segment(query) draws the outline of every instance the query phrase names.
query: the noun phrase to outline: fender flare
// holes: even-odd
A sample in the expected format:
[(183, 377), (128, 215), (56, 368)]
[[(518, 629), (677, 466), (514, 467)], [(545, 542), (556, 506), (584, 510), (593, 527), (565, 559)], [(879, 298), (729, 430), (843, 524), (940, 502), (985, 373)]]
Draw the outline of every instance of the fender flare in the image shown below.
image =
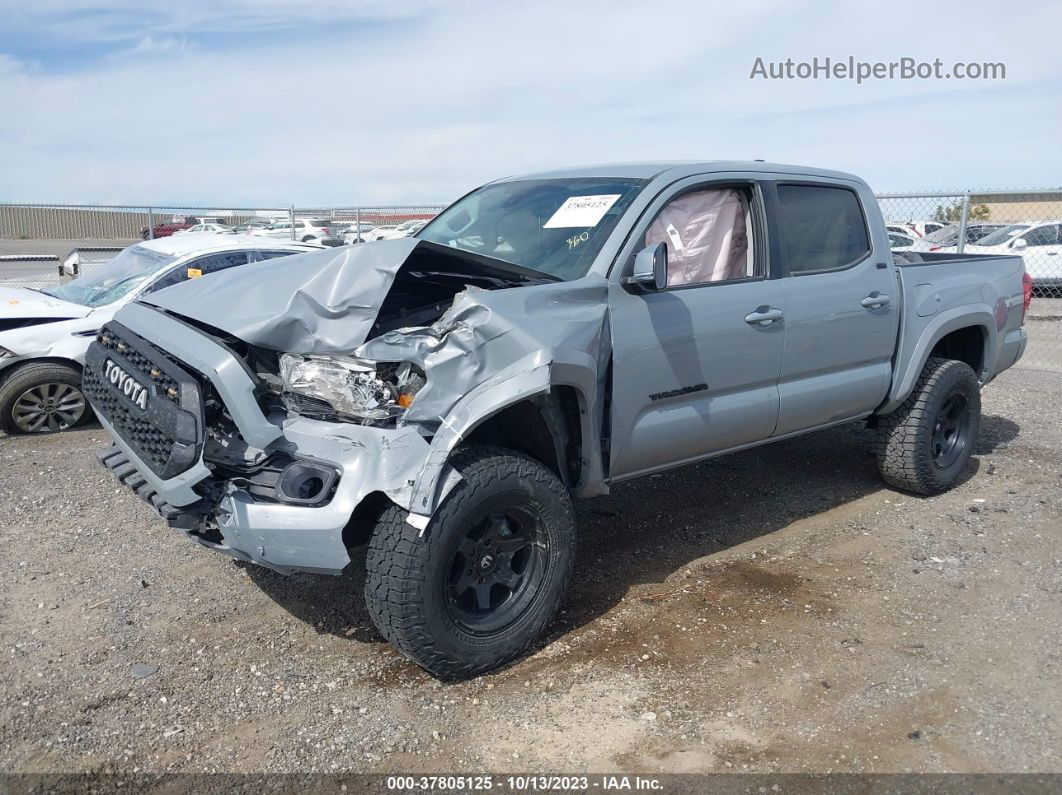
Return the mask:
[(979, 381), (997, 356), (1000, 344), (994, 315), (986, 305), (981, 304), (973, 308), (966, 306), (947, 310), (931, 318), (928, 326), (921, 332), (916, 340), (909, 344), (901, 337), (896, 356), (898, 362), (907, 361), (907, 367), (895, 372), (892, 386), (885, 402), (876, 410), (874, 414), (887, 414), (899, 407), (910, 394), (935, 345), (949, 333), (965, 328), (977, 327), (985, 334), (982, 373), (977, 374)]

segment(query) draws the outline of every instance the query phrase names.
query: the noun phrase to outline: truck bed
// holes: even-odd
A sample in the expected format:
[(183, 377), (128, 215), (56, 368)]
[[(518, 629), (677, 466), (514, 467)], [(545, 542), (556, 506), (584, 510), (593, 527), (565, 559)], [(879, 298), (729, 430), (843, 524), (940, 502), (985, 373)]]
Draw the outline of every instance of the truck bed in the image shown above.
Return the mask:
[(896, 272), (903, 310), (895, 361), (905, 365), (895, 375), (889, 401), (878, 413), (890, 412), (910, 390), (926, 357), (931, 353), (927, 348), (932, 340), (957, 329), (969, 326), (972, 319), (980, 325), (984, 339), (984, 356), (977, 376), (984, 385), (1019, 359), (1024, 351), (1026, 337), (1022, 329), (1024, 310), (1023, 276), (1024, 264), (1020, 256), (979, 255), (968, 256), (949, 253), (905, 252), (895, 256)]

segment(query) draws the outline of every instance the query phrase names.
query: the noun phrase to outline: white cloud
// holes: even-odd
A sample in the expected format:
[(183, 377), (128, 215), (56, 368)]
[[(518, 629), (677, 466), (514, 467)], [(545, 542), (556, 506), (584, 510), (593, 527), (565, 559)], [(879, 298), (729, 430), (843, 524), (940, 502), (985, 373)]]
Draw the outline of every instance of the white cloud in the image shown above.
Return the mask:
[[(566, 3), (551, 1), (531, 4), (408, 4), (409, 18), (396, 24), (325, 28), (318, 42), (192, 50), (172, 45), (182, 24), (191, 43), (207, 17), (198, 3), (190, 5), (186, 25), (173, 16), (161, 32), (136, 31), (156, 58), (122, 58), (76, 74), (0, 75), (0, 107), (17, 109), (0, 135), (4, 198), (30, 200), (205, 201), (327, 204), (381, 201), (446, 200), (488, 178), (562, 164), (640, 159), (771, 159), (855, 170), (881, 189), (1062, 184), (1054, 148), (1062, 130), (1054, 37), (1062, 13), (1046, 5), (1025, 12), (1020, 29), (1001, 33), (985, 23), (994, 7), (973, 1), (958, 18), (949, 14), (947, 29), (909, 25), (911, 12), (921, 19), (930, 11), (920, 4), (885, 15), (850, 4), (754, 2), (708, 10), (703, 2), (664, 2), (636, 7), (604, 2)], [(832, 81), (755, 82), (747, 78), (756, 55), (772, 60), (851, 55), (864, 60), (924, 59), (1006, 61), (1009, 75), (1005, 82), (903, 81), (855, 84)], [(214, 19), (231, 21), (253, 6), (256, 25), (290, 25), (300, 3), (227, 1)], [(384, 15), (394, 4), (308, 4), (312, 18)]]
[(24, 70), (24, 65), (22, 61), (10, 55), (4, 53), (0, 53), (0, 76), (9, 75), (13, 75)]

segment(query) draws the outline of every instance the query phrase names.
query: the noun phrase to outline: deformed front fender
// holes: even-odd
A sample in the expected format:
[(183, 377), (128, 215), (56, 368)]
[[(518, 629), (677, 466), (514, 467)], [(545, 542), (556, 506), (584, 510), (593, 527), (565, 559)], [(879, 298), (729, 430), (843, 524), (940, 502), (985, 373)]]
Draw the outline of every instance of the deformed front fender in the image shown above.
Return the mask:
[(456, 446), (478, 425), (506, 408), (550, 389), (550, 365), (543, 352), (537, 352), (500, 372), (461, 398), (441, 424), (431, 443), (428, 454), (413, 487), (413, 492), (409, 506), (410, 513), (407, 522), (423, 530), (437, 507), (460, 479), (460, 474), (446, 464)]

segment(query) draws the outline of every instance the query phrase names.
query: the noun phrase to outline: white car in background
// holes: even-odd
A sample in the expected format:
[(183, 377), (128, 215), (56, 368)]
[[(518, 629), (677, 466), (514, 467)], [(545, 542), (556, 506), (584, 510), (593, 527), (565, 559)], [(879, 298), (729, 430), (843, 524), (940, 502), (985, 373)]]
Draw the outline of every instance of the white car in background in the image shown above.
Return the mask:
[(891, 251), (899, 252), (912, 250), (917, 241), (914, 237), (909, 234), (903, 234), (889, 230), (888, 234)]
[(934, 221), (927, 221), (923, 222), (910, 222), (905, 225), (915, 234), (915, 236), (920, 238), (944, 228), (948, 224)]
[(376, 240), (385, 239), (387, 235), (393, 232), (397, 229), (397, 225), (387, 224), (375, 226), (366, 233), (363, 234), (363, 242), (371, 242)]
[(1034, 288), (1062, 288), (1062, 220), (1048, 220), (1008, 225), (990, 234), (973, 245), (967, 245), (964, 251), (965, 255), (990, 254), (1017, 254), (1023, 257), (1026, 271), (1032, 279)]
[(292, 235), (292, 225), (290, 221), (278, 221), (263, 228), (249, 230), (248, 235), (261, 236), (278, 239), (297, 240), (302, 242), (319, 241), (332, 236), (332, 230), (326, 220), (296, 219), (294, 224), (295, 228), (294, 239)]
[(231, 231), (231, 227), (218, 223), (199, 223), (186, 229), (181, 229), (174, 232), (174, 234), (182, 234), (206, 232), (209, 233), (226, 233)]
[(81, 371), (86, 351), (101, 326), (112, 319), (117, 310), (141, 296), (187, 280), (236, 266), (320, 249), (320, 245), (268, 240), (247, 236), (204, 234), (182, 234), (141, 242), (124, 249), (109, 262), (72, 281), (43, 290), (20, 287), (0, 287), (0, 430), (16, 434), (58, 432), (77, 426), (92, 416), (81, 390)]
[(249, 234), (254, 230), (263, 229), (275, 223), (280, 222), (280, 219), (251, 219), (229, 229), (227, 233), (234, 234)]
[(887, 231), (912, 236), (916, 238), (920, 238), (926, 235), (937, 231), (948, 224), (935, 221), (909, 222), (901, 222), (889, 221), (885, 223)]
[(341, 238), (345, 244), (349, 245), (359, 242), (365, 242), (370, 239), (369, 236), (375, 228), (373, 224), (362, 222), (360, 224), (360, 236), (359, 233), (359, 224), (356, 222), (350, 222), (342, 230), (338, 230), (337, 233)]
[(381, 235), (376, 239), (396, 239), (412, 236), (427, 224), (427, 219), (413, 219), (401, 223), (392, 230)]
[[(960, 224), (950, 224), (917, 240), (913, 248), (916, 251), (929, 251), (945, 253), (956, 253), (959, 236)], [(976, 243), (993, 232), (1008, 225), (1000, 223), (970, 223), (965, 230), (966, 246)]]

